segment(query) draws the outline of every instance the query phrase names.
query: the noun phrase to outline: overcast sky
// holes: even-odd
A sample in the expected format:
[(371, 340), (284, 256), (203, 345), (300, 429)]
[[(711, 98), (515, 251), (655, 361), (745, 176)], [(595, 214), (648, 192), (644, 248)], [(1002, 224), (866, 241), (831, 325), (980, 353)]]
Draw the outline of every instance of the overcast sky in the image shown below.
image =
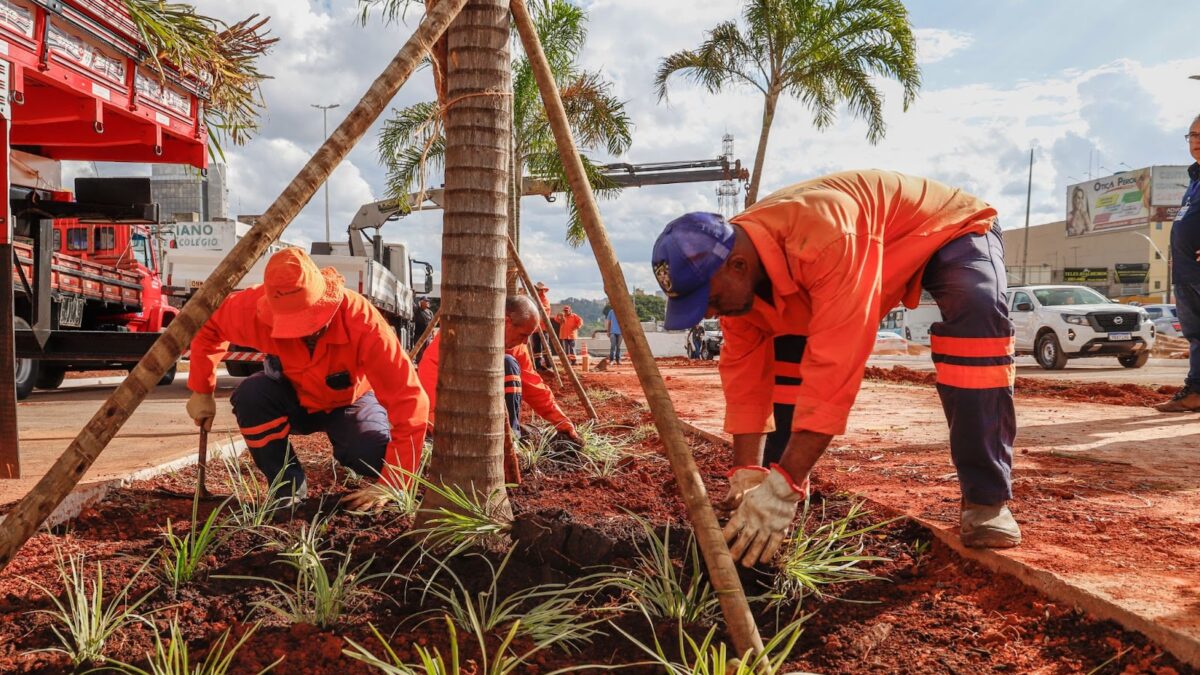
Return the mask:
[[(1160, 0), (1142, 4), (1088, 0), (995, 0), (991, 2), (916, 0), (908, 3), (919, 39), (924, 84), (916, 103), (902, 112), (898, 87), (886, 84), (888, 137), (875, 147), (865, 141), (865, 124), (844, 115), (829, 131), (815, 131), (809, 113), (796, 101), (785, 101), (773, 125), (762, 193), (830, 171), (874, 167), (921, 174), (963, 187), (997, 206), (1006, 230), (1024, 225), (1029, 148), (1035, 147), (1032, 224), (1063, 219), (1065, 185), (1092, 173), (1098, 175), (1125, 168), (1190, 162), (1183, 134), (1200, 108), (1200, 82), (1187, 79), (1200, 71), (1194, 36), (1195, 0)], [(244, 17), (248, 7), (270, 16), (273, 33), (281, 41), (261, 65), (274, 78), (263, 87), (267, 106), (260, 134), (245, 147), (228, 150), (231, 212), (262, 213), (322, 140), (321, 113), (310, 104), (342, 104), (330, 113), (330, 126), (337, 124), (412, 31), (421, 8), (415, 7), (408, 24), (385, 26), (377, 19), (361, 26), (355, 0), (196, 0), (199, 11), (230, 20)], [(653, 96), (652, 77), (662, 56), (700, 43), (707, 28), (738, 15), (740, 4), (731, 0), (595, 0), (582, 2), (589, 14), (590, 36), (581, 61), (611, 78), (635, 125), (632, 147), (624, 158), (597, 158), (638, 163), (709, 158), (720, 154), (721, 136), (727, 131), (736, 136), (737, 156), (749, 166), (758, 135), (762, 101), (757, 91), (735, 90), (713, 97), (679, 79), (665, 105)], [(630, 189), (600, 206), (630, 285), (656, 290), (648, 262), (652, 240), (670, 218), (690, 210), (716, 210), (715, 183)], [(532, 196), (523, 200), (523, 256), (534, 277), (552, 286), (551, 298), (604, 295), (589, 248), (572, 249), (563, 242), (564, 210)], [(332, 228), (337, 238), (359, 205), (384, 196), (383, 174), (375, 154), (374, 129), (335, 172), (330, 185)], [(440, 265), (440, 215), (428, 212), (387, 225), (385, 239), (409, 241), (415, 256)], [(323, 202), (319, 194), (288, 230), (288, 238), (304, 241), (324, 238)], [(432, 98), (432, 75), (422, 69), (392, 102), (398, 107)]]

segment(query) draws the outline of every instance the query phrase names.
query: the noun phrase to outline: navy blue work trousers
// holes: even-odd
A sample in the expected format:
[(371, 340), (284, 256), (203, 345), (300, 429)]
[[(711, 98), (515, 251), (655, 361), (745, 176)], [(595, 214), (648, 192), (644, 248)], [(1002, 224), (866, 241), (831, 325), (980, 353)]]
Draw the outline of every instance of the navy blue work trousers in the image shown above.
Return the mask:
[[(949, 427), (951, 452), (964, 498), (971, 503), (996, 504), (1011, 499), (1012, 450), (1016, 428), (1013, 394), (1013, 328), (1007, 312), (1006, 283), (1002, 238), (998, 226), (987, 233), (961, 236), (940, 248), (927, 265), (921, 284), (935, 298), (943, 318), (931, 327), (932, 356), (937, 372), (937, 388)], [(789, 440), (794, 408), (795, 392), (800, 383), (799, 368), (805, 345), (805, 336), (785, 335), (775, 337), (776, 382), (774, 411), (776, 430), (767, 436), (764, 452), (764, 466), (779, 461)], [(1200, 288), (1196, 307), (1200, 312)], [(1193, 365), (1197, 353), (1193, 346)]]
[(1189, 342), (1189, 369), (1185, 382), (1190, 390), (1200, 392), (1200, 283), (1189, 283), (1184, 282), (1174, 284), (1176, 308), (1182, 334)]

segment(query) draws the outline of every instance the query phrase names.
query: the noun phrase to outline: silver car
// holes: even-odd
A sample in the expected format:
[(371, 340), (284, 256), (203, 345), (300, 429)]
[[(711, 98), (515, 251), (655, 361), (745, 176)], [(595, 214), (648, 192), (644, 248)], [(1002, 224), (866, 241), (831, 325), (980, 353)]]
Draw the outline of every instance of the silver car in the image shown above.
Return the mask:
[(1158, 334), (1176, 337), (1180, 337), (1182, 334), (1175, 304), (1148, 304), (1141, 307), (1148, 312)]

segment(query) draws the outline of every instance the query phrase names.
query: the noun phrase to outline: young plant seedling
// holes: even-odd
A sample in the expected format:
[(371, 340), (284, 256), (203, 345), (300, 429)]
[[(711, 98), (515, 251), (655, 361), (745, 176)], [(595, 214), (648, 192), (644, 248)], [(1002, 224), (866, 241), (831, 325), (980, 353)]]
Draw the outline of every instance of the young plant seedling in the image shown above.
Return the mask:
[[(169, 627), (169, 640), (164, 644), (161, 634), (155, 633), (154, 651), (147, 654), (148, 670), (121, 661), (109, 660), (108, 666), (129, 675), (226, 675), (231, 672), (233, 658), (258, 629), (258, 623), (246, 631), (241, 638), (227, 650), (226, 645), (230, 636), (230, 629), (226, 630), (213, 642), (204, 659), (194, 664), (192, 655), (182, 634), (177, 617), (173, 617)], [(272, 670), (286, 658), (281, 657), (273, 663), (258, 671), (256, 675), (262, 675)]]

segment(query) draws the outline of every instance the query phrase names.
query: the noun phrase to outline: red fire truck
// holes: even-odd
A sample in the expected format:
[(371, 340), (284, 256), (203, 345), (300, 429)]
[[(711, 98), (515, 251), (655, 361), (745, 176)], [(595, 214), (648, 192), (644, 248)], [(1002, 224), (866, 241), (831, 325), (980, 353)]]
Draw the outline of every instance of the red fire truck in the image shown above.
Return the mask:
[[(6, 367), (11, 362), (15, 327), (15, 365), (11, 376), (19, 398), (35, 386), (56, 387), (67, 370), (133, 366), (177, 312), (162, 297), (154, 230), (159, 211), (151, 199), (149, 179), (80, 179), (69, 189), (62, 184), (61, 160), (81, 160), (187, 164), (202, 170), (207, 166), (207, 134), (202, 115), (208, 88), (200, 79), (169, 69), (162, 74), (149, 55), (121, 0), (3, 0), (0, 4), (0, 111), (5, 159), (1, 164), (10, 197), (0, 227), (0, 384), (8, 388)], [(0, 393), (0, 445), (11, 422), (4, 395)]]

